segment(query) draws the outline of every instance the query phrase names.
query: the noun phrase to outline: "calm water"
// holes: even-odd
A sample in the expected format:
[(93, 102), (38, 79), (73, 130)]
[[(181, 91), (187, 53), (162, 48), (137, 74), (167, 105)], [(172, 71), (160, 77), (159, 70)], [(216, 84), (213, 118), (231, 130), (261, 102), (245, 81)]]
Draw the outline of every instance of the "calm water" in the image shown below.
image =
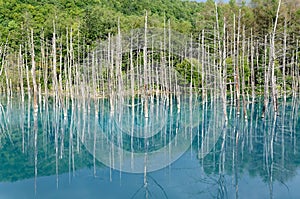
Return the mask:
[(176, 106), (176, 102), (162, 99), (153, 99), (149, 106), (149, 118), (144, 117), (144, 101), (125, 99), (115, 105), (115, 113), (110, 109), (106, 100), (92, 101), (94, 100), (61, 100), (55, 103), (55, 99), (41, 100), (36, 115), (30, 102), (21, 103), (15, 98), (8, 103), (6, 99), (1, 98), (0, 115), (0, 162), (0, 198), (163, 198), (300, 198), (300, 151), (299, 146), (300, 122), (299, 99), (288, 98), (286, 103), (280, 101), (279, 114), (275, 115), (270, 108), (265, 118), (261, 118), (262, 112), (262, 101), (258, 100), (247, 105), (247, 120), (242, 115), (237, 118), (234, 106), (228, 105), (229, 122), (226, 124), (222, 115), (221, 106), (218, 101), (204, 103), (194, 98), (181, 99), (180, 109)]

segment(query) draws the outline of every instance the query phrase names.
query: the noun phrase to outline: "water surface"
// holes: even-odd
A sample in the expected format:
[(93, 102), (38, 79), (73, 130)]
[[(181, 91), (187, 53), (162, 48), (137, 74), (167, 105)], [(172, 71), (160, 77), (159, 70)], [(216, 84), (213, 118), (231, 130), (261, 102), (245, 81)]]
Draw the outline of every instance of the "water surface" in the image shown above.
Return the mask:
[(149, 119), (143, 116), (143, 101), (137, 99), (134, 103), (128, 99), (116, 105), (116, 112), (112, 113), (106, 100), (66, 100), (62, 103), (56, 103), (55, 99), (41, 100), (36, 115), (30, 102), (26, 101), (22, 103), (15, 98), (9, 102), (2, 98), (0, 116), (1, 121), (0, 164), (0, 198), (177, 198), (299, 198), (300, 192), (298, 188), (300, 181), (299, 131), (300, 133), (298, 98), (288, 98), (286, 102), (281, 101), (278, 114), (274, 114), (271, 107), (265, 118), (261, 118), (262, 112), (262, 101), (258, 100), (247, 105), (247, 120), (243, 115), (237, 116), (235, 107), (228, 104), (229, 119), (227, 123), (223, 119), (219, 101), (203, 102), (194, 96), (193, 99), (183, 97), (180, 109), (173, 103), (155, 98), (149, 105)]

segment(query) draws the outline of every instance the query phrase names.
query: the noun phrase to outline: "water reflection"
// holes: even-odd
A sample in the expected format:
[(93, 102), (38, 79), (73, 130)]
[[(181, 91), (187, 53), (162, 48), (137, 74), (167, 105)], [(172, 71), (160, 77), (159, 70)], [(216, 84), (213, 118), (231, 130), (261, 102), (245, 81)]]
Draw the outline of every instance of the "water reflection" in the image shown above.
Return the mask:
[[(87, 128), (83, 126), (78, 127), (79, 132), (82, 136), (81, 141), (86, 148), (95, 158), (109, 167), (117, 170), (133, 173), (143, 173), (157, 170), (166, 167), (181, 156), (191, 145), (196, 135), (199, 135), (202, 119), (204, 122), (203, 133), (203, 140), (201, 140), (201, 151), (199, 151), (199, 156), (205, 156), (215, 144), (224, 125), (224, 121), (221, 115), (222, 113), (218, 108), (220, 103), (216, 101), (206, 106), (209, 117), (201, 119), (202, 106), (200, 100), (196, 98), (192, 99), (188, 98), (183, 100), (180, 110), (176, 106), (172, 106), (167, 102), (160, 99), (154, 99), (149, 105), (149, 109), (148, 117), (144, 117), (144, 102), (138, 99), (133, 103), (121, 103), (120, 108), (114, 108), (118, 112), (112, 113), (108, 108), (107, 101), (103, 100), (98, 107), (93, 108), (101, 113), (97, 120), (94, 114), (84, 115), (83, 125), (87, 119), (98, 121), (94, 125)], [(87, 135), (83, 137), (84, 131), (87, 131)], [(90, 132), (94, 132), (93, 136)], [(205, 134), (204, 132), (211, 132)]]
[(267, 196), (274, 199), (278, 193), (274, 188), (278, 183), (290, 191), (288, 182), (298, 176), (297, 171), (300, 161), (298, 142), (300, 129), (299, 122), (299, 98), (290, 98), (280, 103), (278, 115), (273, 112), (272, 106), (262, 119), (262, 101), (257, 101), (248, 105), (247, 110), (248, 119), (236, 116), (235, 110), (232, 106), (228, 108), (229, 118), (228, 123), (223, 119), (220, 101), (204, 102), (196, 96), (181, 98), (180, 107), (174, 105), (175, 101), (171, 102), (162, 98), (153, 98), (148, 102), (149, 117), (144, 117), (144, 102), (140, 99), (122, 99), (121, 103), (116, 103), (113, 112), (109, 106), (109, 101), (105, 100), (56, 98), (40, 99), (38, 110), (32, 106), (31, 99), (27, 99), (23, 102), (15, 99), (9, 101), (1, 100), (0, 111), (1, 182), (13, 182), (33, 178), (36, 182), (33, 190), (39, 189), (39, 183), (35, 180), (41, 176), (55, 175), (56, 188), (60, 189), (61, 174), (66, 173), (70, 182), (79, 170), (88, 167), (92, 168), (94, 178), (103, 177), (103, 171), (107, 170), (108, 179), (107, 183), (114, 180), (114, 176), (118, 172), (120, 184), (132, 179), (136, 175), (128, 173), (137, 173), (143, 180), (128, 190), (130, 197), (137, 198), (150, 198), (156, 196), (162, 198), (172, 197), (172, 189), (180, 189), (176, 187), (170, 187), (164, 181), (166, 173), (179, 181), (186, 182), (190, 186), (182, 185), (192, 198), (206, 197), (217, 198), (245, 198), (245, 178), (251, 184), (251, 179), (260, 179), (268, 188)]

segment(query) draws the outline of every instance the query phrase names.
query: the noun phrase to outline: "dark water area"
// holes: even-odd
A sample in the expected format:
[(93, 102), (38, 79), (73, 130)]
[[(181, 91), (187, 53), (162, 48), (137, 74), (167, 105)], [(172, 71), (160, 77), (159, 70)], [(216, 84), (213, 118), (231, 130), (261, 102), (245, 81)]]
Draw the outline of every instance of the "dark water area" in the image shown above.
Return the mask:
[(0, 119), (0, 198), (300, 198), (300, 170), (300, 123), (299, 98), (289, 98), (285, 101), (280, 100), (278, 113), (274, 113), (271, 106), (262, 119), (263, 99), (248, 103), (246, 107), (247, 118), (242, 114), (238, 116), (235, 105), (228, 103), (228, 122), (224, 120), (221, 103), (216, 99), (205, 103), (196, 97), (182, 98), (179, 108), (174, 100), (153, 98), (149, 104), (149, 117), (144, 117), (144, 101), (140, 99), (124, 99), (116, 104), (113, 112), (107, 100), (77, 99), (70, 100), (40, 99), (38, 111), (34, 110), (31, 101), (26, 100), (23, 104), (17, 97), (8, 102), (5, 98), (1, 98)]

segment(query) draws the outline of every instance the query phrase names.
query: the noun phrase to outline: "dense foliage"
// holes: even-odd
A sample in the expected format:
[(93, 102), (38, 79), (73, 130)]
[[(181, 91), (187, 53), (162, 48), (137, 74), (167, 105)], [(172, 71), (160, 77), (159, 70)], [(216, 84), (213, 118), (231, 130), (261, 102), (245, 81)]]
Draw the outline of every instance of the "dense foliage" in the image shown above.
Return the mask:
[[(96, 40), (107, 37), (108, 33), (115, 33), (117, 30), (117, 22), (119, 18), (122, 31), (127, 31), (134, 28), (143, 27), (144, 22), (143, 20), (146, 10), (150, 16), (148, 26), (163, 27), (164, 21), (170, 19), (172, 29), (185, 33), (192, 33), (196, 35), (203, 29), (212, 27), (215, 21), (215, 15), (214, 0), (209, 0), (205, 3), (177, 0), (155, 0), (151, 1), (145, 0), (134, 1), (128, 0), (123, 1), (117, 0), (88, 0), (84, 1), (76, 0), (44, 0), (40, 1), (32, 0), (12, 0), (10, 1), (0, 0), (0, 34), (1, 44), (8, 40), (16, 49), (19, 43), (26, 38), (26, 34), (32, 27), (37, 34), (44, 33), (46, 38), (51, 38), (53, 30), (53, 21), (56, 25), (57, 32), (64, 36), (67, 28), (71, 28), (75, 31), (79, 29), (81, 34), (90, 45)], [(223, 21), (225, 16), (227, 21), (231, 21), (234, 14), (238, 15), (239, 8), (241, 8), (243, 13), (242, 22), (248, 28), (252, 27), (255, 34), (258, 35), (268, 33), (272, 28), (276, 13), (277, 1), (271, 0), (253, 0), (248, 4), (239, 4), (232, 0), (227, 4), (219, 3), (220, 20)], [(300, 10), (297, 6), (297, 1), (288, 1), (288, 3), (284, 3), (280, 17), (280, 23), (283, 23), (283, 17), (287, 18), (289, 30), (296, 33), (299, 29), (298, 25), (300, 21)]]

